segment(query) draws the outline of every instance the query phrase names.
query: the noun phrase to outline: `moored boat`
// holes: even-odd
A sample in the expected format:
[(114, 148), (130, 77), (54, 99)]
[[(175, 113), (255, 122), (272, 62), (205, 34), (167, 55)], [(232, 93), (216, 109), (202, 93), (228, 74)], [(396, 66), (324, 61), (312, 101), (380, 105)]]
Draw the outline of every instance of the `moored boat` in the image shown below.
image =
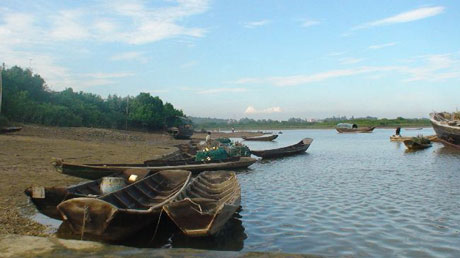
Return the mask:
[(424, 129), (421, 127), (417, 127), (419, 128), (403, 128), (406, 130), (420, 130)]
[[(406, 140), (410, 140), (414, 137), (400, 136), (393, 135), (391, 136), (390, 137), (390, 141), (398, 142), (402, 142)], [(435, 135), (431, 135), (427, 136), (423, 136), (426, 138), (430, 140), (431, 141), (437, 141), (437, 136)]]
[(433, 127), (440, 142), (442, 142), (444, 145), (460, 149), (460, 120), (455, 120), (453, 116), (447, 113), (432, 113), (430, 121)]
[(244, 136), (241, 138), (247, 141), (271, 141), (277, 138), (279, 136), (277, 135), (261, 135), (263, 136), (259, 136), (249, 137)]
[(170, 170), (174, 170), (181, 169), (190, 171), (194, 173), (197, 173), (208, 170), (225, 170), (246, 168), (256, 162), (256, 159), (249, 157), (239, 157), (221, 161), (204, 162), (202, 161), (191, 161), (185, 164), (180, 164), (160, 166), (154, 165), (154, 166), (143, 164), (77, 164), (67, 163), (61, 160), (56, 160), (54, 163), (56, 170), (61, 173), (73, 176), (89, 179), (97, 179), (106, 176), (108, 176), (116, 172), (122, 172), (128, 169), (131, 174), (142, 176), (151, 171)]
[[(56, 219), (61, 220), (62, 218), (56, 207), (62, 202), (66, 200), (81, 197), (95, 198), (102, 195), (101, 186), (102, 179), (99, 179), (67, 187), (53, 187), (33, 186), (26, 189), (25, 193), (36, 207), (39, 212), (49, 217)], [(123, 173), (118, 173), (110, 176), (115, 177), (122, 178), (125, 184), (129, 184), (141, 179), (141, 178), (135, 175), (131, 175), (128, 171)]]
[(419, 150), (431, 147), (432, 145), (430, 141), (426, 139), (428, 141), (424, 142), (423, 142), (412, 139), (413, 140), (404, 140), (403, 142), (407, 149), (412, 150)]
[(339, 123), (338, 125), (337, 123), (336, 129), (338, 133), (370, 133), (376, 128), (374, 127), (359, 127), (355, 124), (345, 123)]
[(304, 152), (308, 149), (313, 140), (314, 139), (308, 138), (304, 138), (304, 139), (297, 143), (296, 144), (285, 147), (275, 149), (265, 150), (251, 150), (251, 154), (264, 158), (272, 158), (285, 156), (292, 155)]
[(176, 198), (185, 188), (190, 179), (191, 175), (190, 171), (180, 170), (173, 170), (169, 171), (161, 171), (147, 177), (119, 190), (97, 198), (74, 198), (60, 203), (57, 208), (61, 215), (64, 221), (68, 222), (71, 229), (75, 234), (88, 235), (97, 237), (106, 240), (121, 240), (133, 234), (158, 220), (163, 206)]
[(241, 197), (241, 191), (238, 181), (234, 172), (224, 171), (214, 171), (216, 172), (207, 171), (197, 176), (177, 198), (172, 202), (163, 207), (164, 211), (185, 235), (193, 237), (197, 237), (213, 235), (218, 232), (240, 207)]

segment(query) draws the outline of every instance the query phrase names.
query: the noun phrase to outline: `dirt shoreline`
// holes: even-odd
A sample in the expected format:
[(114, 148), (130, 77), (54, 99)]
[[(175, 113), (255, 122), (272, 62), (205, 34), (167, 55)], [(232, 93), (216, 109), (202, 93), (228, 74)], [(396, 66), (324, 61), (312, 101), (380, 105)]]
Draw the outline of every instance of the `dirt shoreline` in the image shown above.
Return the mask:
[[(188, 142), (188, 140), (177, 140), (164, 133), (149, 133), (106, 129), (90, 128), (49, 127), (33, 125), (22, 125), (23, 129), (16, 133), (0, 135), (0, 226), (0, 234), (19, 234), (37, 236), (47, 236), (46, 227), (29, 219), (28, 216), (36, 213), (35, 207), (30, 203), (23, 191), (30, 186), (47, 186), (70, 185), (85, 181), (85, 180), (60, 174), (55, 171), (51, 164), (52, 158), (61, 158), (67, 161), (79, 163), (139, 163), (145, 160), (154, 158), (177, 150), (174, 145)], [(237, 132), (233, 133), (212, 133), (212, 138), (223, 137), (240, 137), (246, 135), (257, 135), (257, 133)], [(191, 138), (195, 140), (203, 140), (207, 134), (197, 133)]]

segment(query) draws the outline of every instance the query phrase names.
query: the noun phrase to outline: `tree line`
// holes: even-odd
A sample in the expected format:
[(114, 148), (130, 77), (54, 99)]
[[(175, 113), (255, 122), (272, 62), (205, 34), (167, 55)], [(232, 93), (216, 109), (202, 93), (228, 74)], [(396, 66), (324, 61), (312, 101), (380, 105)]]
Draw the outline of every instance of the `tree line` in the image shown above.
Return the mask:
[(53, 126), (91, 127), (125, 129), (146, 130), (160, 130), (170, 126), (178, 125), (181, 121), (180, 117), (184, 116), (183, 112), (174, 108), (172, 104), (163, 102), (158, 96), (152, 96), (148, 93), (141, 93), (134, 97), (122, 97), (115, 95), (110, 95), (105, 99), (98, 95), (81, 91), (76, 92), (71, 87), (59, 92), (50, 90), (42, 77), (28, 69), (16, 66), (6, 69), (2, 69), (3, 87), (3, 97), (0, 121), (4, 124), (6, 120), (24, 123), (32, 123)]
[(299, 118), (291, 118), (287, 120), (258, 119), (258, 120), (247, 118), (242, 118), (238, 120), (230, 119), (197, 118), (196, 118), (191, 116), (191, 119), (194, 123), (196, 128), (211, 129), (217, 129), (228, 130), (232, 128), (239, 129), (291, 129), (314, 128), (334, 128), (339, 123), (354, 123), (361, 127), (363, 126), (386, 127), (419, 127), (430, 126), (430, 122), (429, 119), (421, 118), (405, 118), (399, 117), (395, 119), (385, 119), (387, 118), (378, 119), (373, 117), (357, 118), (348, 119), (345, 117), (325, 119), (318, 121), (309, 121)]

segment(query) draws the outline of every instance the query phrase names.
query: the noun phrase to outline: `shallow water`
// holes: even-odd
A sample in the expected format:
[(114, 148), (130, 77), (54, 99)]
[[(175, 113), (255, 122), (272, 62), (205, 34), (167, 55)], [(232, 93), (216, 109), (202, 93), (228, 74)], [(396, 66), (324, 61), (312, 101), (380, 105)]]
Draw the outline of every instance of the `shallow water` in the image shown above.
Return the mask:
[[(189, 239), (182, 237), (178, 232), (161, 229), (152, 242), (152, 230), (148, 230), (137, 238), (123, 244), (144, 247), (187, 247), (220, 250), (267, 251), (294, 253), (309, 253), (326, 255), (381, 256), (438, 257), (457, 256), (460, 252), (460, 151), (449, 149), (435, 142), (431, 148), (414, 152), (406, 152), (404, 144), (388, 141), (394, 130), (376, 129), (372, 134), (339, 134), (334, 130), (286, 130), (273, 142), (243, 142), (253, 149), (270, 149), (294, 144), (306, 136), (314, 139), (307, 153), (285, 158), (259, 161), (248, 169), (238, 172), (242, 193), (242, 209), (228, 225), (225, 230), (213, 238)], [(401, 131), (404, 136), (421, 134), (430, 135), (435, 134), (431, 128), (420, 131)]]
[[(460, 252), (460, 152), (446, 148), (435, 142), (431, 148), (415, 152), (407, 152), (403, 143), (390, 142), (389, 137), (395, 131), (387, 129), (378, 129), (369, 134), (339, 134), (332, 130), (306, 130), (284, 131), (274, 143), (246, 142), (250, 148), (264, 149), (285, 146), (296, 142), (305, 136), (315, 139), (306, 154), (280, 159), (259, 162), (252, 166), (250, 171), (239, 173), (239, 179), (242, 186), (242, 222), (248, 237), (244, 243), (244, 250), (277, 251), (293, 253), (311, 253), (329, 255), (386, 256), (454, 256)], [(420, 131), (402, 131), (402, 135), (434, 134), (432, 128)]]

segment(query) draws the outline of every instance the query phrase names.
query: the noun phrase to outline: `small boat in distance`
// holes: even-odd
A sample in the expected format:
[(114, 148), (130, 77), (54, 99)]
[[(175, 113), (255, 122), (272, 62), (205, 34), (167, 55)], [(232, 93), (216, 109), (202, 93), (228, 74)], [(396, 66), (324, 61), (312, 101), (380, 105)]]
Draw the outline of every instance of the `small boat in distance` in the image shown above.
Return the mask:
[(432, 146), (431, 141), (426, 138), (422, 137), (413, 137), (412, 139), (403, 141), (404, 145), (406, 146), (408, 150), (419, 150), (431, 147)]
[(358, 128), (357, 124), (345, 123), (339, 123), (338, 125), (337, 123), (336, 129), (338, 133), (370, 133), (376, 128), (374, 127), (362, 127)]
[(224, 171), (206, 171), (197, 176), (176, 199), (176, 200), (164, 206), (163, 209), (169, 217), (181, 230), (186, 236), (195, 237), (209, 236), (217, 233), (226, 223), (240, 207), (241, 197), (241, 190), (236, 176), (234, 172)]
[(176, 126), (168, 128), (167, 132), (176, 139), (190, 139), (194, 132), (193, 125), (190, 119), (183, 117), (179, 117), (178, 119), (180, 122), (180, 124)]
[(420, 127), (418, 128), (403, 128), (406, 130), (421, 130), (424, 128)]
[(251, 150), (251, 154), (252, 154), (259, 157), (266, 158), (273, 158), (287, 156), (296, 154), (304, 152), (308, 149), (313, 140), (314, 139), (308, 138), (304, 138), (304, 139), (297, 143), (296, 144), (285, 147), (275, 149), (265, 150)]
[(105, 240), (113, 241), (116, 240), (121, 240), (158, 221), (160, 213), (164, 206), (176, 198), (185, 188), (191, 177), (191, 172), (183, 170), (172, 170), (170, 171), (162, 171), (146, 177), (136, 182), (117, 191), (102, 196), (98, 198), (74, 198), (60, 203), (57, 207), (64, 221), (68, 223), (73, 232), (82, 236), (86, 234)]
[(10, 133), (17, 132), (23, 129), (21, 128), (23, 127), (4, 127), (0, 128), (0, 134)]
[(433, 113), (429, 115), (431, 116), (430, 120), (438, 138), (440, 142), (447, 146), (453, 147), (459, 149), (460, 149), (460, 120), (453, 115), (443, 112), (445, 113)]
[(249, 137), (244, 136), (241, 138), (247, 141), (271, 141), (277, 138), (279, 136), (277, 135), (261, 135), (263, 136), (259, 136)]
[[(410, 140), (414, 137), (400, 136), (393, 135), (391, 136), (390, 137), (390, 141), (397, 142), (402, 142), (406, 140)], [(437, 136), (435, 135), (431, 135), (427, 136), (423, 136), (426, 138), (430, 140), (431, 141), (437, 141)]]

